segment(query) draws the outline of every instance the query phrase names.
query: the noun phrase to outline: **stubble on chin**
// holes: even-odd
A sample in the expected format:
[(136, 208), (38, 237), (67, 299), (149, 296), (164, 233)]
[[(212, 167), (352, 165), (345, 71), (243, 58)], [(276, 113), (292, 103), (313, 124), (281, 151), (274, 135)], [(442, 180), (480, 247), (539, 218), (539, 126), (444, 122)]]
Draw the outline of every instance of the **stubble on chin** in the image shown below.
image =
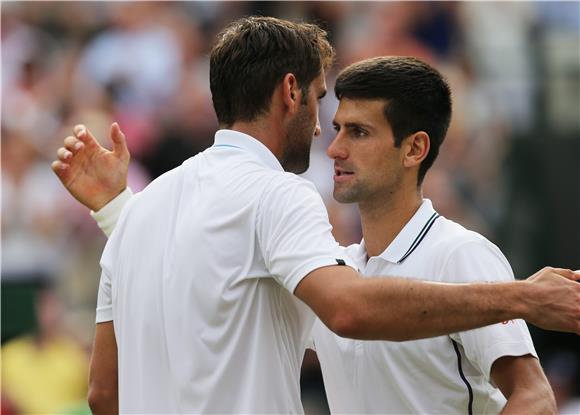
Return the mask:
[(286, 137), (286, 144), (282, 158), (281, 163), (285, 171), (291, 172), (297, 174), (305, 173), (309, 167), (310, 161), (310, 150), (312, 141), (312, 137), (291, 137), (289, 133)]
[(333, 192), (333, 197), (337, 202), (345, 204), (352, 203), (356, 202), (356, 195), (354, 194), (353, 193), (352, 189), (346, 188), (342, 188), (338, 187), (335, 183), (335, 186)]

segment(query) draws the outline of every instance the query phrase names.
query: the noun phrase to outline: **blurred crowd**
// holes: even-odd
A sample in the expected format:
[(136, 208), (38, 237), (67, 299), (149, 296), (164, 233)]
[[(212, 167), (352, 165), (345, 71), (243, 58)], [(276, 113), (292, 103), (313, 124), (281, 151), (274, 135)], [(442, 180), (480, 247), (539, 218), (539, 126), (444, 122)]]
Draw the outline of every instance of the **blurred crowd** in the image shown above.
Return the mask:
[[(347, 2), (3, 2), (1, 19), (2, 87), (2, 381), (3, 411), (7, 413), (55, 412), (82, 413), (93, 324), (99, 273), (98, 262), (105, 240), (86, 210), (67, 194), (49, 168), (56, 151), (76, 123), (83, 123), (107, 146), (109, 125), (116, 120), (126, 134), (132, 157), (129, 184), (137, 192), (151, 180), (212, 144), (217, 122), (211, 103), (208, 54), (217, 33), (228, 23), (240, 16), (259, 14), (319, 23), (327, 32), (337, 51), (337, 62), (326, 78), (330, 93), (338, 70), (355, 61), (378, 55), (413, 55), (435, 66), (448, 78), (453, 92), (454, 112), (450, 130), (437, 162), (426, 177), (425, 192), (440, 213), (486, 236), (503, 250), (518, 276), (526, 276), (546, 264), (580, 269), (580, 2), (397, 2), (381, 3)], [(332, 198), (332, 163), (324, 153), (334, 134), (331, 124), (337, 101), (331, 92), (322, 102), (320, 118), (323, 135), (313, 144), (310, 169), (304, 176), (314, 182), (326, 202), (337, 240), (344, 244), (358, 242), (361, 235), (356, 207), (337, 204)], [(532, 332), (562, 410), (580, 407), (580, 344), (576, 337), (536, 332)], [(315, 359), (308, 354), (303, 373), (305, 408), (313, 413), (326, 410)]]

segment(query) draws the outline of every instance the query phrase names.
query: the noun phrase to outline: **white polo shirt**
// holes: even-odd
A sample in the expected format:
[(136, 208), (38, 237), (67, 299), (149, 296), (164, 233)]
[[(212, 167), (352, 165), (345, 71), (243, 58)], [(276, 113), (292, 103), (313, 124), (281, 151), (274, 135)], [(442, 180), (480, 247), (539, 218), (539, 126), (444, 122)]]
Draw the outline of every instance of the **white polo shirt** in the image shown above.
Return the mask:
[(300, 400), (299, 377), (305, 347), (315, 315), (292, 293), (304, 276), (320, 267), (336, 264), (342, 253), (332, 235), (325, 207), (313, 185), (293, 174), (284, 172), (277, 159), (262, 143), (247, 135), (228, 130), (219, 130), (212, 147), (155, 180), (145, 190), (128, 201), (107, 244), (101, 260), (102, 271), (97, 308), (97, 322), (114, 321), (119, 360), (119, 404), (121, 413), (295, 413), (303, 411)]
[[(537, 356), (526, 325), (519, 319), (478, 329), (429, 339), (403, 342), (363, 341), (346, 339), (335, 335), (319, 321), (314, 324), (313, 336), (321, 367), (330, 408), (333, 413), (439, 413), (444, 414), (499, 413), (506, 401), (500, 391), (491, 384), (490, 372), (493, 361), (503, 356), (519, 356), (530, 354)], [(367, 259), (364, 243), (345, 248), (349, 255), (354, 259), (363, 275), (370, 276), (388, 275), (446, 282), (508, 281), (513, 279), (513, 274), (507, 261), (498, 248), (483, 237), (437, 214), (429, 200), (424, 200), (417, 212), (380, 256)]]

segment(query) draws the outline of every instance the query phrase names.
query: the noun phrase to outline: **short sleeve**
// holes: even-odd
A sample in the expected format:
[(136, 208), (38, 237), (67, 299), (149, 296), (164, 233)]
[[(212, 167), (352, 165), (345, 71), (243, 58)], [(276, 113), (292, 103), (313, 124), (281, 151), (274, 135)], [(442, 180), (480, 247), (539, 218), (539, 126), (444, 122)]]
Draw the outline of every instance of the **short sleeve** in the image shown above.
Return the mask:
[[(521, 356), (530, 354), (538, 358), (527, 327), (523, 320), (510, 320), (505, 322), (488, 326), (478, 329), (452, 334), (451, 338), (462, 345), (469, 361), (483, 373), (489, 381), (492, 364), (499, 358), (505, 356)], [(499, 249), (485, 239), (466, 242), (452, 251), (441, 274), (454, 281), (510, 281), (514, 279), (510, 265)]]
[(320, 267), (342, 265), (353, 266), (352, 261), (345, 257), (331, 233), (332, 228), (330, 224), (324, 203), (312, 184), (300, 178), (283, 174), (273, 180), (265, 190), (260, 201), (256, 226), (257, 236), (266, 267), (275, 280), (292, 293), (300, 281), (310, 272)]
[(101, 270), (101, 274), (98, 291), (96, 314), (96, 323), (100, 323), (114, 320), (113, 319), (112, 298), (112, 282), (114, 254), (117, 250), (115, 247), (116, 241), (115, 234), (113, 237), (109, 238), (103, 251), (100, 262)]
[(114, 320), (113, 319), (112, 306), (112, 291), (111, 280), (107, 272), (103, 269), (101, 276), (99, 285), (97, 302), (96, 315), (96, 323), (100, 323)]

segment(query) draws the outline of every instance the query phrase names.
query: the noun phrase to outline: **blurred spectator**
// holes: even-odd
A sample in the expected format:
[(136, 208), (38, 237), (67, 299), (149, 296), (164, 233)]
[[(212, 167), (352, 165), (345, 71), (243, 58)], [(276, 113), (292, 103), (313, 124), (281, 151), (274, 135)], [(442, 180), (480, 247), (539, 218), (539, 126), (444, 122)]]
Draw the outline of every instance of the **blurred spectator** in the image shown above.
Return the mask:
[(2, 240), (3, 249), (2, 264), (2, 280), (23, 280), (30, 279), (39, 274), (57, 275), (60, 270), (60, 258), (64, 253), (63, 246), (66, 229), (58, 224), (63, 207), (62, 201), (65, 195), (59, 182), (47, 171), (47, 161), (39, 158), (39, 151), (30, 135), (3, 130), (2, 171)]
[(36, 304), (38, 323), (38, 329), (36, 333), (11, 340), (2, 347), (2, 392), (20, 413), (56, 413), (67, 406), (86, 399), (88, 376), (88, 360), (86, 352), (73, 340), (63, 332), (61, 322), (61, 307), (57, 298), (51, 288), (44, 287), (38, 293)]
[(98, 83), (102, 87), (109, 87), (115, 91), (116, 98), (119, 103), (145, 110), (160, 104), (174, 93), (181, 75), (181, 62), (182, 58), (175, 32), (160, 23), (159, 14), (162, 6), (156, 3), (114, 3), (109, 8), (111, 25), (88, 43), (79, 59), (79, 74), (83, 81), (88, 80)]

